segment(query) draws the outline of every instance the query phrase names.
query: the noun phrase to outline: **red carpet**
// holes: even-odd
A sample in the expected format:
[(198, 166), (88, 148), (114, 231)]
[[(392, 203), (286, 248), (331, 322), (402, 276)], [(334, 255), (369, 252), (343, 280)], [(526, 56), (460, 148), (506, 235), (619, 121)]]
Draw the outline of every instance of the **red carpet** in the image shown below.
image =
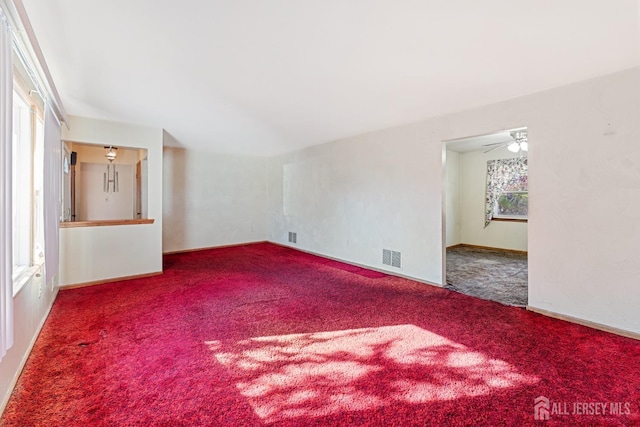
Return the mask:
[[(253, 245), (166, 256), (165, 275), (60, 292), (0, 423), (5, 426), (147, 426), (261, 426), (360, 425), (369, 426), (484, 425), (640, 425), (640, 342), (434, 287), (354, 267), (269, 244)], [(539, 396), (538, 415), (549, 419), (541, 422), (534, 419), (534, 402)]]

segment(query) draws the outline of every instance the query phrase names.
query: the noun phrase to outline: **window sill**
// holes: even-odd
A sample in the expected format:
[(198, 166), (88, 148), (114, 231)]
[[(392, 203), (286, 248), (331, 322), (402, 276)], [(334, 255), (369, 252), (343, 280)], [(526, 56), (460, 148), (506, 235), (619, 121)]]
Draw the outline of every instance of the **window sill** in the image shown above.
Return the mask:
[(528, 219), (516, 218), (500, 218), (494, 217), (490, 220), (493, 221), (512, 222), (528, 223)]
[(39, 275), (37, 274), (42, 274), (43, 261), (40, 261), (33, 265), (34, 266), (27, 267), (20, 271), (18, 275), (13, 279), (13, 297), (15, 298), (16, 296), (33, 277)]
[(59, 228), (67, 228), (88, 227), (109, 226), (126, 225), (149, 224), (153, 224), (155, 220), (153, 219), (126, 219), (124, 220), (103, 220), (85, 221), (67, 222), (63, 222), (59, 223)]

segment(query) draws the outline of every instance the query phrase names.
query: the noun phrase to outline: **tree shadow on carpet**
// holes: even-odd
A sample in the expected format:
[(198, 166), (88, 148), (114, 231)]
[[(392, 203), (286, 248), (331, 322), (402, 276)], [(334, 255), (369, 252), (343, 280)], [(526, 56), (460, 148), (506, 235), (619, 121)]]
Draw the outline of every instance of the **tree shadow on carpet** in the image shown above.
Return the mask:
[(498, 390), (520, 387), (536, 383), (538, 378), (517, 372), (514, 367), (503, 361), (489, 358), (464, 346), (413, 325), (401, 325), (352, 330), (253, 338), (236, 342), (211, 341), (207, 343), (217, 360), (229, 370), (241, 394), (246, 397), (257, 415), (267, 423), (302, 417), (324, 417), (347, 411), (365, 411), (396, 404), (421, 404), (489, 395)]

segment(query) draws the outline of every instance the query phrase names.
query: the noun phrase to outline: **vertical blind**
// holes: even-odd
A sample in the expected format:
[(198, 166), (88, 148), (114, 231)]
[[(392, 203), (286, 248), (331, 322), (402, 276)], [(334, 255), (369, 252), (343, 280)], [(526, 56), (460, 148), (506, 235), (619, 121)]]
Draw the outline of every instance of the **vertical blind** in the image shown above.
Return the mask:
[(5, 355), (7, 350), (13, 345), (13, 290), (12, 271), (13, 267), (12, 254), (12, 110), (13, 86), (12, 53), (12, 36), (6, 18), (0, 8), (0, 163), (0, 359)]
[(59, 231), (61, 188), (61, 165), (62, 161), (61, 144), (61, 126), (49, 103), (47, 103), (45, 110), (44, 141), (44, 176), (43, 195), (44, 215), (45, 273), (46, 283), (50, 283), (58, 271), (59, 261)]

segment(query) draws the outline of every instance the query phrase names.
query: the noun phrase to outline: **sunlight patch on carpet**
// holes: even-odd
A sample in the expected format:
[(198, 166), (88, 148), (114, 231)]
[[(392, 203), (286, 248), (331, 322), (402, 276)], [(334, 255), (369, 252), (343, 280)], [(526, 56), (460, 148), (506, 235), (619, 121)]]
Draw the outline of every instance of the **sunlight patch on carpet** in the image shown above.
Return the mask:
[(503, 361), (497, 360), (414, 325), (394, 326), (252, 338), (236, 342), (216, 341), (206, 342), (218, 361), (228, 368), (241, 394), (246, 397), (257, 415), (268, 423), (301, 416), (325, 416), (345, 411), (367, 410), (396, 402), (420, 403), (486, 395), (497, 389), (503, 389), (532, 384), (538, 381), (537, 377), (518, 373), (513, 366)]

